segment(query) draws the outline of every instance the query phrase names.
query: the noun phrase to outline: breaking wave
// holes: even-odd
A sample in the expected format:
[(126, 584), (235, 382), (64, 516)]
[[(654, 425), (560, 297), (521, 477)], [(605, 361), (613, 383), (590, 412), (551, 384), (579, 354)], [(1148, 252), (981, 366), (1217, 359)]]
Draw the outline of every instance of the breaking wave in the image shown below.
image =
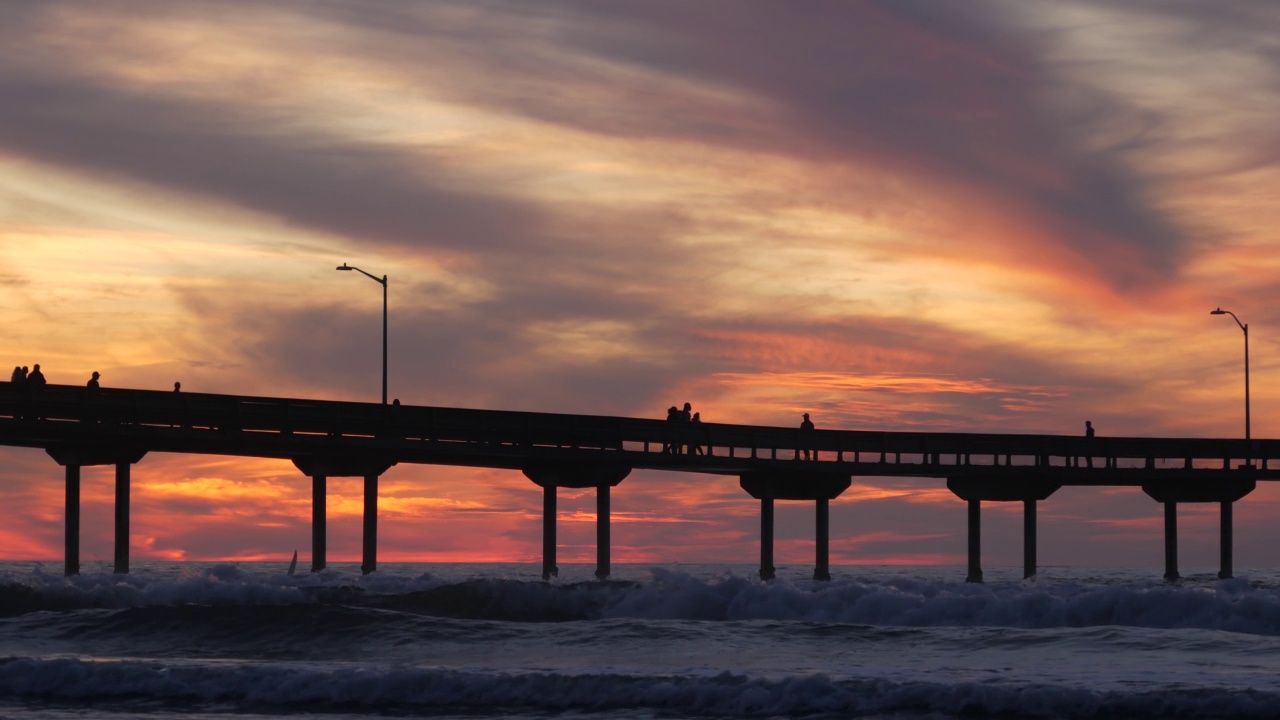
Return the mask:
[(736, 575), (705, 578), (655, 567), (647, 580), (565, 583), (489, 578), (446, 580), (426, 574), (413, 578), (349, 581), (339, 578), (255, 576), (228, 565), (162, 579), (114, 575), (83, 576), (70, 579), (37, 573), (21, 578), (0, 578), (0, 617), (16, 617), (27, 613), (95, 609), (226, 607), (265, 607), (299, 605), (363, 608), (434, 617), (523, 622), (550, 622), (609, 619), (732, 621), (756, 620), (914, 627), (949, 627), (1076, 628), (1114, 625), (1147, 628), (1193, 628), (1263, 635), (1280, 635), (1280, 591), (1236, 579), (1198, 586), (1097, 584), (1078, 582), (1017, 582), (983, 585), (904, 578), (768, 583)]
[(1048, 684), (1018, 686), (984, 682), (936, 683), (873, 679), (835, 680), (821, 674), (783, 679), (767, 679), (729, 673), (656, 677), (619, 674), (499, 673), (490, 674), (425, 668), (358, 667), (198, 663), (163, 665), (152, 662), (12, 658), (0, 660), (0, 695), (50, 702), (101, 703), (162, 702), (171, 707), (235, 706), (239, 710), (265, 710), (286, 706), (295, 712), (372, 711), (395, 713), (434, 711), (593, 712), (646, 710), (690, 716), (760, 716), (919, 714), (941, 713), (949, 717), (1126, 718), (1271, 718), (1280, 715), (1280, 694), (1273, 691), (1159, 687), (1129, 691), (1102, 691)]

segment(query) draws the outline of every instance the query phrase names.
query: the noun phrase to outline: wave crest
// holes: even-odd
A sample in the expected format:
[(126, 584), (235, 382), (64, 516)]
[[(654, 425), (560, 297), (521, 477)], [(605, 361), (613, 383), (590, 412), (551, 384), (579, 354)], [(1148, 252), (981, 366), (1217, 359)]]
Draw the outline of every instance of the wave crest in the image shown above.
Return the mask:
[(253, 576), (224, 566), (167, 578), (121, 575), (83, 576), (69, 579), (36, 573), (21, 580), (0, 578), (0, 618), (40, 611), (66, 611), (89, 608), (117, 609), (150, 607), (231, 606), (250, 607), (304, 604), (368, 608), (435, 617), (525, 622), (548, 622), (605, 619), (728, 621), (762, 620), (897, 627), (995, 626), (1032, 629), (1119, 626), (1150, 628), (1191, 628), (1280, 636), (1280, 590), (1253, 586), (1244, 581), (1224, 581), (1202, 586), (1105, 584), (1065, 581), (982, 585), (901, 578), (767, 583), (734, 574), (708, 578), (655, 567), (646, 581), (551, 583), (509, 579), (477, 578), (456, 582), (425, 574), (414, 578), (345, 580), (339, 576)]
[(647, 677), (618, 674), (500, 673), (486, 674), (433, 669), (350, 667), (323, 670), (296, 666), (205, 664), (163, 665), (130, 661), (98, 662), (69, 659), (0, 659), (0, 695), (49, 701), (101, 702), (162, 701), (172, 705), (234, 704), (243, 709), (289, 706), (295, 710), (372, 709), (386, 712), (491, 710), (561, 712), (594, 712), (641, 709), (698, 716), (862, 715), (900, 713), (942, 713), (948, 716), (983, 716), (1067, 718), (1125, 717), (1130, 718), (1268, 718), (1280, 715), (1280, 694), (1268, 691), (1157, 687), (1136, 691), (1101, 691), (1047, 684), (1018, 686), (971, 682), (955, 683), (899, 682), (883, 679), (834, 680), (822, 674), (773, 680), (728, 673), (702, 676)]

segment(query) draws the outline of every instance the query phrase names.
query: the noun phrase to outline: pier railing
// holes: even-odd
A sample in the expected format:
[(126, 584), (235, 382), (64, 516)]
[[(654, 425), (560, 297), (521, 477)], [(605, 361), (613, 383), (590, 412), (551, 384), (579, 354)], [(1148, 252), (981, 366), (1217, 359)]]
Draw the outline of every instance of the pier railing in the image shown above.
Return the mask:
[(630, 466), (728, 474), (783, 464), (803, 472), (846, 472), (858, 475), (945, 477), (976, 474), (995, 476), (1027, 474), (1050, 475), (1073, 484), (1114, 484), (1176, 471), (1233, 470), (1260, 479), (1280, 478), (1280, 441), (1189, 438), (1099, 437), (1017, 434), (820, 430), (714, 423), (676, 423), (656, 419), (454, 408), (106, 388), (50, 385), (37, 389), (0, 382), (0, 444), (48, 448), (60, 444), (94, 442), (130, 443), (143, 450), (290, 458), (318, 452), (384, 453), (391, 461), (521, 468), (530, 458), (599, 459), (606, 455)]

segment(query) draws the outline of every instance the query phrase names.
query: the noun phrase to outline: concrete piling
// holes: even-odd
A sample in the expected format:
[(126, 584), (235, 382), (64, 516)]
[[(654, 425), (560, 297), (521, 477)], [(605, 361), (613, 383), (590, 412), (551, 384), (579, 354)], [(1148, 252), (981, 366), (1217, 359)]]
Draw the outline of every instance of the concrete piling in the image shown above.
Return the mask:
[(80, 519), (81, 469), (79, 464), (66, 464), (65, 469), (64, 564), (64, 574), (69, 577), (80, 574)]
[(815, 562), (814, 579), (829, 580), (829, 501), (837, 497), (852, 484), (850, 476), (816, 471), (800, 471), (786, 470), (775, 472), (759, 472), (740, 475), (740, 485), (751, 497), (761, 500), (760, 577), (764, 580), (772, 580), (776, 575), (774, 556), (774, 500), (815, 500)]
[(362, 477), (363, 482), (362, 553), (361, 572), (366, 575), (377, 570), (378, 488), (380, 476), (396, 463), (373, 453), (350, 453), (346, 454), (317, 454), (294, 457), (292, 461), (301, 472), (312, 479), (312, 572), (324, 569), (327, 563), (327, 479), (331, 477)]
[(544, 490), (543, 515), (543, 579), (547, 580), (558, 575), (556, 527), (556, 488), (562, 487), (578, 489), (595, 488), (597, 495), (597, 565), (595, 574), (598, 579), (606, 579), (611, 571), (611, 532), (610, 528), (611, 490), (630, 474), (631, 467), (611, 463), (587, 462), (545, 462), (531, 465), (521, 469), (524, 475)]
[(967, 502), (967, 528), (968, 568), (966, 582), (982, 583), (983, 579), (981, 564), (981, 501), (1007, 502), (1012, 501), (1022, 501), (1024, 506), (1024, 569), (1024, 578), (1034, 577), (1036, 573), (1036, 550), (1037, 544), (1036, 501), (1046, 499), (1060, 488), (1060, 484), (1035, 477), (1022, 478), (1006, 476), (1001, 477), (960, 476), (948, 478), (947, 487), (958, 497)]
[(611, 540), (610, 529), (610, 497), (611, 485), (607, 484), (596, 485), (597, 499), (597, 567), (595, 573), (596, 578), (600, 580), (607, 579), (611, 572), (610, 553)]
[(543, 580), (548, 580), (552, 577), (558, 576), (557, 553), (557, 489), (555, 483), (549, 483), (543, 486), (543, 561), (542, 576)]
[(323, 475), (313, 475), (312, 480), (312, 559), (311, 572), (317, 572), (323, 570), (327, 567), (327, 477)]
[(820, 581), (829, 581), (831, 578), (829, 566), (829, 550), (830, 546), (829, 529), (829, 508), (830, 500), (825, 497), (818, 497), (815, 501), (815, 564), (814, 579)]
[(363, 549), (361, 570), (363, 574), (369, 574), (375, 571), (377, 566), (378, 481), (380, 474), (366, 474), (364, 478), (363, 537)]
[(981, 500), (975, 499), (967, 499), (967, 528), (968, 570), (965, 582), (972, 583), (983, 583), (983, 573), (981, 567)]
[(1220, 504), (1220, 566), (1218, 577), (1222, 579), (1231, 579), (1233, 571), (1233, 503), (1241, 499), (1254, 490), (1257, 482), (1252, 479), (1224, 478), (1212, 483), (1188, 481), (1171, 481), (1147, 483), (1141, 486), (1145, 494), (1164, 505), (1164, 525), (1165, 571), (1164, 578), (1168, 581), (1177, 581), (1180, 577), (1178, 569), (1177, 504), (1181, 502), (1216, 502)]

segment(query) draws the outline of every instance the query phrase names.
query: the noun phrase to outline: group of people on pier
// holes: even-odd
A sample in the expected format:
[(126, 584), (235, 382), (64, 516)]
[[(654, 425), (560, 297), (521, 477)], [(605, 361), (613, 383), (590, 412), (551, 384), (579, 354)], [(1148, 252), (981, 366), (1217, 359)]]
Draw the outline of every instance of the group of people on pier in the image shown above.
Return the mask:
[[(704, 455), (704, 450), (694, 426), (702, 424), (700, 413), (692, 411), (691, 403), (685, 402), (682, 409), (672, 405), (668, 410), (666, 420), (673, 425), (673, 431), (663, 449), (663, 453), (675, 455)], [(811, 449), (812, 435), (815, 427), (808, 413), (803, 413), (803, 418), (799, 428), (800, 432), (794, 459), (817, 460), (818, 456), (816, 449)]]
[(15, 366), (11, 378), (11, 384), (35, 388), (42, 387), (46, 384), (46, 379), (40, 369), (40, 364), (34, 364), (30, 370), (25, 366)]
[[(29, 389), (39, 389), (46, 385), (47, 381), (38, 364), (34, 364), (29, 370), (27, 366), (15, 366), (11, 375), (11, 384)], [(89, 390), (98, 390), (99, 384), (100, 372), (94, 371), (86, 385)]]
[[(672, 405), (667, 411), (667, 422), (677, 425), (694, 424), (701, 424), (700, 413), (692, 411), (691, 403), (685, 402), (682, 410)], [(674, 441), (664, 444), (664, 453), (676, 455), (684, 454), (693, 455), (700, 455), (704, 453), (701, 444), (693, 443), (678, 442)]]

